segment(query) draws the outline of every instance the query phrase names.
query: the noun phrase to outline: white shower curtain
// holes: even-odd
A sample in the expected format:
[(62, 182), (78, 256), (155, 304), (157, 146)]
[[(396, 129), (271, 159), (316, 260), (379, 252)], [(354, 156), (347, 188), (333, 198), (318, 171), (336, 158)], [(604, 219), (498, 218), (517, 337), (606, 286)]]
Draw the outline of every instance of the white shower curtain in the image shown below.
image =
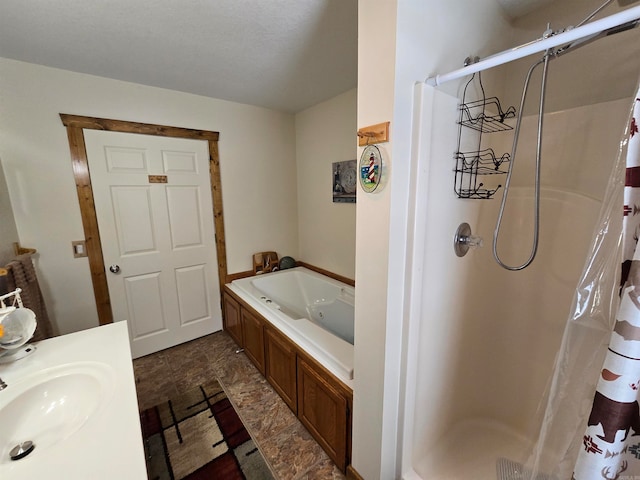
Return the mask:
[(623, 244), (622, 292), (614, 326), (598, 381), (591, 409), (574, 472), (574, 480), (591, 480), (602, 479), (617, 480), (625, 478), (640, 480), (640, 408), (638, 402), (640, 390), (640, 247), (637, 242), (640, 232), (640, 134), (637, 129), (640, 118), (640, 89), (633, 101), (632, 115), (628, 131), (624, 196)]

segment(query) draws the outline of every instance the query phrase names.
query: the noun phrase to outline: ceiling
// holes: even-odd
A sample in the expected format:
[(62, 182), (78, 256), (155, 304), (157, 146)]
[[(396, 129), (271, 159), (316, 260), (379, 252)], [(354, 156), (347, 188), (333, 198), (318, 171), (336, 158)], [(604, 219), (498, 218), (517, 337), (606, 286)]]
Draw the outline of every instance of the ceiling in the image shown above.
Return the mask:
[(287, 112), (297, 112), (357, 86), (357, 0), (190, 0), (184, 3), (173, 0), (2, 0), (0, 4), (0, 56), (37, 64), (275, 109)]
[(520, 17), (529, 13), (539, 8), (541, 8), (552, 3), (557, 0), (496, 0), (498, 4), (502, 7), (506, 14), (512, 19)]
[[(173, 0), (0, 0), (0, 56), (32, 63), (269, 108), (294, 113), (333, 97), (357, 86), (357, 0), (190, 0), (184, 3)], [(516, 19), (544, 6), (570, 3), (566, 0), (496, 0), (510, 19)]]

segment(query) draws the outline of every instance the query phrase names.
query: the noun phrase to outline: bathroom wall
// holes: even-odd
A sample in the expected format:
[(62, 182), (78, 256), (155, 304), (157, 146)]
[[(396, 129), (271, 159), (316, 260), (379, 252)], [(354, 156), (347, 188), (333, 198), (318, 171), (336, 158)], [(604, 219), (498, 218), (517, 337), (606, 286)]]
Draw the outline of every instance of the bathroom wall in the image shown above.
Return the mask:
[[(544, 119), (542, 154), (541, 183), (547, 188), (553, 188), (580, 194), (599, 201), (603, 199), (607, 183), (602, 181), (610, 176), (611, 162), (618, 152), (618, 143), (621, 139), (628, 120), (632, 97), (630, 93), (627, 98), (603, 102), (590, 103), (575, 107), (546, 113)], [(524, 115), (512, 174), (512, 185), (516, 187), (531, 187), (535, 172), (535, 154), (537, 142), (537, 115)], [(512, 147), (513, 131), (497, 133), (490, 141), (498, 152), (510, 152)]]
[(66, 131), (59, 118), (59, 113), (83, 115), (218, 131), (222, 181), (228, 268), (229, 273), (251, 270), (251, 254), (257, 251), (274, 250), (298, 257), (297, 197), (295, 155), (295, 128), (293, 115), (261, 108), (29, 64), (0, 58), (0, 94), (2, 98), (2, 114), (0, 118), (0, 155), (10, 194), (18, 232), (22, 244), (39, 250), (39, 272), (48, 309), (62, 334), (96, 326), (98, 322), (87, 258), (73, 259), (71, 242), (84, 237), (72, 170)]
[[(545, 133), (543, 137), (541, 178), (542, 196), (540, 241), (536, 258), (530, 267), (520, 272), (509, 272), (499, 267), (490, 254), (491, 240), (497, 217), (498, 202), (484, 202), (476, 231), (485, 238), (486, 246), (472, 256), (472, 268), (476, 276), (469, 278), (469, 283), (477, 285), (484, 279), (491, 279), (492, 291), (486, 291), (469, 316), (485, 319), (481, 323), (487, 331), (498, 332), (491, 341), (503, 342), (503, 356), (494, 356), (486, 362), (484, 371), (495, 372), (490, 389), (482, 385), (482, 375), (468, 377), (471, 381), (457, 386), (460, 391), (473, 391), (480, 398), (490, 398), (492, 402), (479, 408), (486, 417), (502, 419), (523, 433), (534, 418), (550, 375), (572, 306), (571, 300), (587, 258), (603, 199), (628, 119), (631, 99), (621, 99), (558, 111), (545, 115)], [(534, 135), (522, 135), (519, 149), (522, 154), (515, 164), (508, 201), (515, 201), (506, 207), (498, 245), (501, 258), (512, 266), (528, 258), (531, 246), (533, 217), (534, 154), (536, 145)], [(523, 118), (523, 132), (535, 130), (537, 119), (536, 115)], [(510, 141), (502, 145), (496, 140), (495, 147), (501, 151), (510, 149)], [(461, 405), (459, 410), (468, 415), (472, 409)], [(512, 206), (522, 198), (522, 208), (517, 210)], [(522, 312), (536, 312), (532, 319)], [(544, 286), (536, 284), (539, 278), (544, 278)], [(614, 218), (612, 222), (622, 221), (621, 216)], [(517, 301), (499, 301), (508, 298)], [(615, 231), (613, 222), (609, 227)]]
[[(542, 214), (542, 231), (538, 255), (532, 266), (521, 272), (508, 272), (500, 268), (492, 258), (491, 243), (500, 200), (461, 200), (453, 197), (450, 187), (453, 181), (451, 169), (439, 163), (433, 163), (419, 181), (426, 183), (424, 215), (429, 225), (424, 232), (422, 273), (422, 319), (408, 350), (408, 363), (415, 365), (414, 382), (408, 381), (414, 399), (406, 418), (405, 478), (430, 478), (433, 466), (429, 455), (456, 423), (475, 417), (497, 420), (525, 435), (537, 427), (536, 411), (548, 380), (570, 308), (570, 301), (587, 252), (593, 229), (628, 113), (628, 100), (619, 100), (555, 112), (547, 115), (542, 180), (545, 189)], [(443, 157), (455, 146), (456, 132), (453, 128), (457, 98), (426, 88), (423, 106), (439, 118), (449, 117), (450, 128), (435, 121), (425, 139), (432, 158)], [(517, 260), (526, 259), (531, 245), (530, 226), (532, 204), (529, 200), (515, 218), (506, 218), (500, 252), (518, 250)], [(484, 246), (461, 258), (454, 257), (451, 236), (440, 233), (451, 231), (462, 221), (470, 222), (474, 233), (484, 238)], [(521, 145), (520, 174), (514, 180), (513, 200), (532, 184), (531, 165), (535, 139), (523, 138)], [(493, 140), (489, 142), (498, 152), (511, 145), (506, 138)], [(522, 129), (528, 130), (535, 126), (536, 117), (525, 117)], [(554, 197), (562, 198), (566, 191), (578, 202), (555, 202)], [(538, 278), (544, 278), (548, 294), (542, 294)], [(553, 221), (564, 214), (564, 224)], [(537, 313), (526, 322), (528, 312)], [(561, 297), (566, 300), (560, 304), (553, 300)], [(570, 214), (580, 211), (580, 219)], [(413, 476), (413, 468), (421, 474)]]
[[(306, 262), (352, 279), (355, 279), (355, 259), (356, 203), (332, 203), (332, 163), (336, 162), (356, 159), (357, 139), (356, 135), (357, 91), (354, 89), (300, 112), (295, 116), (299, 250), (300, 259)], [(288, 185), (280, 184), (279, 188), (288, 188)]]
[[(434, 181), (436, 186), (442, 185), (442, 195), (431, 196), (422, 186), (412, 186), (412, 181), (419, 184), (448, 158), (453, 150), (441, 125), (461, 91), (462, 82), (452, 82), (438, 89), (455, 97), (449, 102), (429, 89), (416, 88), (411, 92), (426, 98), (417, 102), (428, 107), (413, 117), (399, 112), (412, 101), (402, 75), (417, 81), (432, 74), (446, 72), (460, 67), (462, 58), (467, 55), (486, 56), (540, 36), (527, 30), (531, 24), (511, 23), (501, 13), (494, 2), (463, 1), (453, 4), (438, 2), (406, 2), (398, 10), (397, 47), (395, 90), (395, 114), (392, 124), (394, 193), (391, 201), (387, 320), (386, 327), (383, 419), (389, 419), (387, 413), (395, 407), (394, 379), (401, 379), (399, 414), (401, 422), (397, 451), (402, 464), (402, 475), (412, 479), (412, 466), (422, 452), (411, 445), (421, 445), (429, 434), (426, 428), (440, 422), (452, 405), (447, 374), (455, 365), (446, 362), (449, 356), (460, 349), (459, 345), (442, 343), (442, 335), (455, 335), (460, 325), (450, 321), (460, 302), (446, 300), (454, 290), (457, 300), (465, 296), (456, 279), (469, 276), (464, 265), (458, 269), (434, 259), (435, 264), (424, 263), (422, 256), (439, 245), (451, 254), (452, 225), (460, 218), (473, 220), (478, 214), (470, 203), (451, 198), (451, 167)], [(498, 95), (510, 104), (518, 101), (521, 83), (511, 81), (524, 76), (496, 71), (482, 74), (491, 95)], [(575, 96), (576, 82), (583, 84), (584, 76), (577, 78), (570, 68), (566, 75), (556, 75), (558, 65), (551, 64), (552, 72), (560, 82), (570, 100), (562, 104), (560, 95), (550, 95), (555, 110), (575, 106), (575, 98), (590, 98), (589, 90)], [(415, 417), (412, 410), (420, 411), (441, 400), (445, 411), (431, 411), (432, 416)], [(567, 2), (573, 6), (564, 10), (591, 9), (592, 1), (587, 8), (582, 1)], [(410, 127), (419, 123), (433, 133), (424, 137)], [(435, 306), (425, 300), (424, 292), (430, 292), (430, 298), (443, 298), (443, 305)], [(421, 159), (424, 154), (426, 162), (412, 166), (404, 158)], [(604, 98), (611, 99), (607, 90), (619, 82), (602, 85)], [(424, 371), (430, 364), (438, 367), (427, 378)], [(431, 338), (431, 343), (414, 344), (416, 338)], [(600, 75), (592, 62), (588, 76)], [(390, 433), (392, 421), (387, 420), (383, 428)], [(396, 232), (408, 231), (404, 241)], [(425, 226), (429, 209), (435, 212)], [(398, 350), (403, 352), (398, 362), (394, 355)], [(401, 208), (408, 213), (408, 219), (399, 212)], [(426, 243), (428, 233), (435, 243)], [(356, 328), (361, 323), (357, 310)], [(566, 166), (558, 166), (558, 174)], [(414, 288), (422, 282), (422, 290)], [(636, 61), (630, 68), (639, 68)], [(396, 189), (396, 181), (403, 185)]]
[[(383, 444), (383, 399), (385, 391), (384, 369), (387, 358), (385, 352), (385, 331), (387, 312), (390, 210), (392, 188), (388, 183), (384, 189), (377, 188), (375, 193), (367, 194), (359, 187), (357, 194), (356, 233), (356, 275), (354, 369), (354, 392), (352, 456), (352, 464), (361, 476), (368, 480), (393, 477), (387, 473), (395, 458), (385, 455)], [(359, 128), (391, 120), (391, 139), (397, 134), (393, 118), (397, 0), (358, 0), (358, 103), (357, 124)], [(380, 144), (384, 162), (392, 166), (384, 173), (394, 175), (390, 144)], [(363, 148), (358, 148), (358, 160)]]
[[(640, 65), (637, 60), (638, 50), (636, 46), (640, 44), (640, 28), (635, 28), (588, 44), (551, 61), (549, 65), (546, 104), (546, 112), (569, 109), (583, 105), (607, 102), (632, 95), (635, 91), (640, 74)], [(603, 4), (603, 0), (566, 0), (561, 2), (554, 2), (514, 21), (510, 35), (511, 45), (520, 45), (541, 37), (549, 24), (554, 31), (577, 25), (590, 14)], [(513, 80), (506, 83), (503, 99), (510, 104), (519, 104), (523, 84), (527, 71), (531, 65), (543, 56), (539, 53), (504, 66), (504, 77)], [(534, 72), (528, 103), (525, 109), (527, 113), (537, 110), (541, 67)], [(620, 7), (617, 2), (612, 2), (596, 16), (595, 20), (617, 13), (630, 7)]]
[[(359, 193), (357, 211), (356, 252), (356, 282), (359, 292), (356, 298), (356, 338), (354, 366), (354, 414), (353, 465), (366, 479), (397, 478), (400, 474), (399, 465), (406, 447), (402, 433), (403, 428), (405, 375), (408, 367), (403, 352), (407, 346), (411, 321), (425, 328), (435, 319), (427, 315), (423, 318), (412, 318), (421, 299), (412, 297), (412, 276), (419, 273), (420, 265), (413, 265), (415, 229), (424, 226), (424, 217), (414, 217), (417, 203), (424, 199), (415, 197), (415, 162), (414, 101), (415, 85), (431, 74), (459, 68), (469, 54), (487, 55), (505, 47), (504, 38), (495, 34), (509, 25), (494, 0), (449, 2), (414, 0), (400, 2), (384, 0), (359, 0), (359, 51), (358, 128), (385, 121), (391, 121), (391, 142), (380, 145), (389, 167), (387, 185), (381, 192), (372, 194)], [(440, 162), (449, 160), (435, 157), (428, 161)], [(454, 92), (458, 85), (448, 85)], [(454, 232), (445, 234), (449, 239)]]
[(4, 265), (13, 259), (14, 255), (13, 251), (13, 243), (19, 241), (15, 220), (11, 206), (4, 173), (0, 164), (0, 266)]

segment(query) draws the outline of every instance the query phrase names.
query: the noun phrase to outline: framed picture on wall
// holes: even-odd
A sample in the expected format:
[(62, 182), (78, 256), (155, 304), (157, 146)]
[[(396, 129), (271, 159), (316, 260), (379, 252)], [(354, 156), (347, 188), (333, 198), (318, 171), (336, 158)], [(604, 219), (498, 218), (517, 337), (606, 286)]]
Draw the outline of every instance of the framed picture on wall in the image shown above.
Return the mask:
[(335, 162), (332, 165), (332, 181), (333, 203), (356, 203), (357, 178), (356, 159), (347, 161)]

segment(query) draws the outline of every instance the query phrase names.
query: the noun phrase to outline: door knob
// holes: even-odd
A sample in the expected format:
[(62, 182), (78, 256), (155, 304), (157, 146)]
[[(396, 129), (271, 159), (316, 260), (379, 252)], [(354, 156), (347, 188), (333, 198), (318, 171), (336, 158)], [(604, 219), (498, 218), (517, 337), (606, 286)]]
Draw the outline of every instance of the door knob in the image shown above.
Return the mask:
[(120, 272), (120, 268), (119, 265), (111, 265), (109, 268), (109, 269), (112, 273), (116, 274)]

